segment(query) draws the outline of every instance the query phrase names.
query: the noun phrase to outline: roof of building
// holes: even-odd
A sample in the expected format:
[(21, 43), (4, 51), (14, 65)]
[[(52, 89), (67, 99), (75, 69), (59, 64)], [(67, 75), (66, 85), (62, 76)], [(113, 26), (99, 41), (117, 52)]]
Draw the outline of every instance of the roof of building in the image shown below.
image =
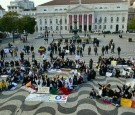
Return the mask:
[(0, 6), (0, 10), (4, 10), (6, 9), (2, 8), (1, 4)]
[[(42, 6), (55, 5), (61, 5), (74, 4), (78, 4), (79, 2), (79, 0), (54, 0), (50, 1), (46, 3), (40, 5), (38, 6)], [(101, 3), (113, 3), (124, 2), (128, 2), (125, 0), (81, 0), (81, 3), (84, 4), (88, 4)]]

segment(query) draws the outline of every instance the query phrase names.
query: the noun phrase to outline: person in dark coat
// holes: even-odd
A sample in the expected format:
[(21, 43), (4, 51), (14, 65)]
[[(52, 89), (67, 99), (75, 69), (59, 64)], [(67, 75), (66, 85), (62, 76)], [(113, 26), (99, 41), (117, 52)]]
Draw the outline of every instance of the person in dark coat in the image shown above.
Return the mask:
[(92, 69), (93, 67), (93, 61), (94, 60), (90, 59), (89, 64), (89, 68)]

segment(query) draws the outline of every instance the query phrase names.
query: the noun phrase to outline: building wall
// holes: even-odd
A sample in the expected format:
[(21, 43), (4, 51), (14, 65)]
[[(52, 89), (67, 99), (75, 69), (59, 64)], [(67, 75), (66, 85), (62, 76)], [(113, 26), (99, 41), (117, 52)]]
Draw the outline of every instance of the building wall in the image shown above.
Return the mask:
[[(70, 28), (71, 24), (69, 24), (70, 20), (69, 16), (72, 15), (72, 29), (74, 28), (74, 15), (78, 16), (77, 17), (77, 28), (79, 28), (80, 24), (79, 19), (79, 15), (83, 15), (81, 16), (87, 15), (87, 24), (89, 19), (89, 15), (93, 15), (92, 16), (91, 30), (90, 31), (108, 31), (115, 32), (116, 30), (116, 26), (118, 26), (117, 30), (120, 31), (126, 32), (127, 30), (128, 11), (128, 3), (126, 2), (122, 2), (124, 3), (117, 3), (91, 4), (72, 5), (66, 5), (54, 6), (56, 5), (50, 6), (38, 6), (37, 9), (36, 17), (37, 22), (38, 32), (50, 31), (63, 32), (63, 33), (66, 32), (66, 33), (70, 31)], [(82, 24), (82, 32), (84, 32), (84, 25), (86, 24)], [(88, 23), (87, 25), (87, 30), (85, 31), (89, 31), (89, 25)], [(106, 22), (104, 22), (104, 18), (106, 17)], [(86, 20), (85, 18), (82, 18), (82, 21)], [(60, 20), (62, 20), (62, 24), (60, 24)], [(111, 18), (113, 18), (113, 21), (111, 21)], [(95, 22), (95, 19), (97, 19), (97, 22)], [(58, 22), (55, 21), (58, 20)], [(61, 26), (61, 31), (60, 29)], [(52, 23), (51, 21), (52, 19)]]

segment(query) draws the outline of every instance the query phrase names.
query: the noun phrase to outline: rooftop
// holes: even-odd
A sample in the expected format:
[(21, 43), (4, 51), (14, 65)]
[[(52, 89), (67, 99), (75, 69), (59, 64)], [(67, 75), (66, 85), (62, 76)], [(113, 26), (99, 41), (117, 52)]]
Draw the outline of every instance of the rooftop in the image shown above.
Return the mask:
[[(74, 4), (78, 4), (79, 2), (79, 0), (54, 0), (50, 1), (46, 3), (40, 5), (38, 6), (42, 6), (55, 5), (61, 5)], [(84, 4), (88, 4), (101, 3), (113, 3), (124, 2), (128, 2), (125, 0), (81, 0), (81, 3)]]
[(2, 8), (1, 4), (0, 6), (0, 10), (4, 10), (6, 9)]

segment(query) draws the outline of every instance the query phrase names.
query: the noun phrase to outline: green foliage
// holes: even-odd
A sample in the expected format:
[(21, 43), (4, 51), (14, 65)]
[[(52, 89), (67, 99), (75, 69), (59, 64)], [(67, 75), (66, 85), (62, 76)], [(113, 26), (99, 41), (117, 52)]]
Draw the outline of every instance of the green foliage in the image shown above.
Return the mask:
[(21, 29), (26, 31), (26, 32), (31, 34), (35, 32), (35, 28), (36, 24), (35, 18), (29, 17), (30, 16), (25, 16), (20, 19), (21, 25), (21, 27), (20, 31)]
[(35, 27), (36, 23), (35, 18), (29, 17), (30, 16), (25, 16), (20, 18), (18, 14), (15, 12), (9, 12), (5, 14), (0, 20), (0, 31), (5, 32), (5, 31), (8, 32), (18, 31), (19, 33), (23, 33), (25, 29), (26, 32), (31, 34), (35, 32)]
[(128, 30), (131, 30), (129, 29), (134, 30), (135, 30), (135, 18), (131, 20), (128, 22)]

